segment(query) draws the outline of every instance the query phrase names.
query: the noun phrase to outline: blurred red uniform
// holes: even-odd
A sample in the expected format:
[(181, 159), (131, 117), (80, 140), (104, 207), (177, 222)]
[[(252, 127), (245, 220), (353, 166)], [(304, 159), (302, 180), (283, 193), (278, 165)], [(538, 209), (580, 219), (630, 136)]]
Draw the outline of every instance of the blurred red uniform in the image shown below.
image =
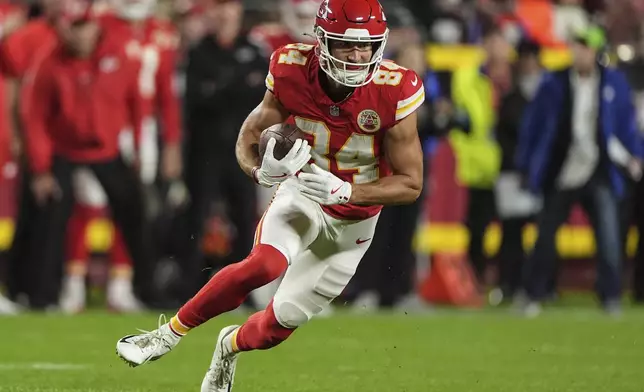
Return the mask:
[(180, 124), (180, 108), (175, 86), (175, 73), (177, 62), (177, 52), (179, 44), (179, 39), (174, 27), (168, 22), (152, 17), (135, 23), (124, 19), (114, 14), (108, 14), (101, 18), (101, 24), (110, 38), (120, 42), (129, 57), (138, 63), (139, 69), (138, 83), (139, 87), (139, 98), (142, 102), (143, 116), (151, 119), (158, 114), (163, 130), (163, 140), (168, 144), (175, 144), (179, 142), (181, 137)]
[[(177, 145), (181, 140), (180, 105), (175, 86), (175, 74), (179, 39), (172, 24), (148, 15), (154, 4), (151, 0), (145, 4), (122, 4), (109, 13), (104, 13), (99, 19), (105, 35), (122, 48), (128, 59), (137, 65), (137, 100), (142, 112), (142, 123), (139, 135), (133, 135), (126, 125), (120, 135), (120, 150), (124, 157), (131, 159), (136, 156), (139, 162), (142, 182), (152, 184), (156, 178), (158, 163), (157, 128), (156, 117), (160, 118), (164, 145)], [(68, 276), (71, 283), (64, 288), (61, 303), (63, 310), (72, 313), (80, 310), (84, 305), (84, 290), (70, 288), (83, 286), (84, 278), (89, 251), (85, 243), (85, 233), (90, 222), (97, 217), (107, 215), (107, 197), (94, 175), (88, 170), (79, 169), (75, 174), (74, 183), (77, 204), (69, 224), (67, 244)], [(120, 229), (115, 228), (110, 257), (113, 267), (113, 278), (108, 286), (108, 301), (114, 310), (132, 311), (138, 308), (131, 294), (130, 280), (131, 262)], [(138, 149), (134, 148), (133, 138), (138, 138)]]
[[(22, 118), (26, 135), (28, 159), (32, 172), (38, 174), (50, 171), (53, 157), (58, 155), (73, 163), (92, 163), (116, 159), (119, 155), (118, 137), (125, 124), (141, 124), (141, 111), (137, 96), (137, 66), (126, 55), (119, 44), (104, 39), (90, 59), (70, 58), (63, 48), (57, 46), (47, 54), (25, 81), (21, 103)], [(129, 113), (125, 109), (124, 102), (128, 103)]]
[[(11, 158), (10, 154), (11, 136), (12, 131), (10, 125), (9, 118), (10, 112), (5, 110), (6, 106), (6, 98), (4, 93), (5, 87), (4, 75), (0, 72), (0, 89), (3, 93), (0, 96), (0, 108), (4, 108), (0, 113), (0, 171), (3, 169), (4, 166)], [(2, 1), (0, 1), (0, 39), (5, 39), (12, 32), (7, 30), (16, 27), (4, 25), (9, 22), (8, 18), (21, 14), (24, 18), (24, 9), (14, 4)], [(0, 177), (2, 176), (2, 173), (0, 172)]]
[(58, 41), (55, 28), (49, 19), (40, 18), (29, 22), (23, 27), (18, 30), (2, 43), (2, 48), (1, 57), (3, 73), (10, 77), (18, 78), (22, 78), (29, 68), (33, 66), (38, 60), (38, 55), (53, 48)]
[[(13, 104), (6, 102), (5, 87), (5, 79), (21, 80), (27, 70), (37, 62), (39, 54), (52, 48), (58, 40), (53, 25), (46, 18), (40, 18), (27, 23), (2, 41), (0, 48), (0, 67), (1, 71), (0, 87), (4, 93), (0, 95), (0, 103), (6, 110), (6, 115), (0, 119), (0, 139), (6, 141), (0, 143), (0, 168), (7, 161), (13, 124), (10, 120)], [(10, 12), (15, 11), (15, 6), (3, 2), (0, 6), (0, 18), (6, 17)]]
[[(0, 71), (0, 188), (0, 218), (14, 218), (16, 209), (16, 199), (17, 194), (16, 189), (17, 182), (15, 165), (11, 165), (12, 157), (12, 153), (11, 149), (13, 132), (10, 119), (12, 112), (8, 104), (6, 93), (6, 83), (4, 74)], [(11, 36), (16, 30), (21, 28), (26, 19), (26, 11), (21, 7), (9, 2), (4, 1), (0, 1), (0, 42)], [(0, 313), (2, 313), (2, 301), (0, 297)]]

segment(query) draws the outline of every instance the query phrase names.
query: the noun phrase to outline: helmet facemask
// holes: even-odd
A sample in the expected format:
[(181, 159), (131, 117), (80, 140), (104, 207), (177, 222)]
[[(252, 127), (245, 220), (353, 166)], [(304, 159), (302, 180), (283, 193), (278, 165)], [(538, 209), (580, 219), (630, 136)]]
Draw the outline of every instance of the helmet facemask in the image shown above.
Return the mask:
[[(343, 34), (337, 34), (328, 32), (319, 26), (315, 26), (315, 33), (318, 44), (317, 52), (321, 69), (333, 80), (338, 83), (348, 87), (358, 87), (363, 86), (371, 82), (382, 60), (385, 47), (388, 35), (388, 29), (381, 35), (370, 35), (368, 30), (358, 29), (349, 29)], [(344, 61), (333, 56), (330, 49), (331, 44), (333, 40), (337, 41), (363, 43), (369, 43), (372, 47), (372, 55), (370, 61), (366, 63), (360, 64)]]

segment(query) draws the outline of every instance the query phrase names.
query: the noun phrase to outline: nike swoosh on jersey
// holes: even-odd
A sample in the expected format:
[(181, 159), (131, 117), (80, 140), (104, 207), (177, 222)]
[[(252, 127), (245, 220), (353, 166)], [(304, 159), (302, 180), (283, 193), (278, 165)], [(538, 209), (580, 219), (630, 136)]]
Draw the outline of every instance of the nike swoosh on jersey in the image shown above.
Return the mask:
[(417, 76), (414, 76), (414, 80), (410, 83), (414, 86), (416, 86), (418, 82), (418, 80)]

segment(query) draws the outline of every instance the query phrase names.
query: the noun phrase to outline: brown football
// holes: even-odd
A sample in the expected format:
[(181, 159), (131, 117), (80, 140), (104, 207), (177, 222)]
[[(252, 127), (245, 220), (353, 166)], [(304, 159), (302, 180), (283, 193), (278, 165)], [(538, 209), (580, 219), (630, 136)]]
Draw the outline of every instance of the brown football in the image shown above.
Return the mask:
[(283, 158), (290, 150), (295, 142), (298, 138), (305, 139), (307, 134), (304, 132), (294, 124), (283, 124), (276, 124), (264, 130), (261, 134), (259, 144), (259, 157), (262, 159), (266, 149), (267, 144), (271, 137), (275, 138), (276, 142), (273, 152), (274, 157), (279, 160)]

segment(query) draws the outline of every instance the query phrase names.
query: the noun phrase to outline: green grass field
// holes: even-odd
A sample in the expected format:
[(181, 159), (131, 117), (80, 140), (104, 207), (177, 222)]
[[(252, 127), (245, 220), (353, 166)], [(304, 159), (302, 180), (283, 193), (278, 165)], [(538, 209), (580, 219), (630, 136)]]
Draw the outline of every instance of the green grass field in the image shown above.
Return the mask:
[[(608, 318), (592, 307), (554, 309), (533, 320), (522, 319), (504, 310), (467, 311), (437, 311), (428, 315), (385, 314), (364, 316), (342, 314), (326, 319), (318, 319), (298, 331), (284, 344), (270, 351), (243, 354), (239, 360), (235, 392), (327, 392), (331, 391), (370, 392), (466, 392), (644, 391), (644, 309), (628, 309), (620, 320)], [(134, 369), (130, 368), (118, 359), (114, 351), (116, 339), (140, 329), (154, 329), (157, 322), (157, 315), (120, 316), (103, 313), (88, 313), (78, 316), (31, 315), (0, 318), (0, 392), (18, 392), (165, 391), (169, 392), (198, 391), (204, 373), (208, 366), (218, 330), (229, 323), (244, 321), (240, 316), (221, 317), (190, 333), (174, 351), (159, 361)]]

